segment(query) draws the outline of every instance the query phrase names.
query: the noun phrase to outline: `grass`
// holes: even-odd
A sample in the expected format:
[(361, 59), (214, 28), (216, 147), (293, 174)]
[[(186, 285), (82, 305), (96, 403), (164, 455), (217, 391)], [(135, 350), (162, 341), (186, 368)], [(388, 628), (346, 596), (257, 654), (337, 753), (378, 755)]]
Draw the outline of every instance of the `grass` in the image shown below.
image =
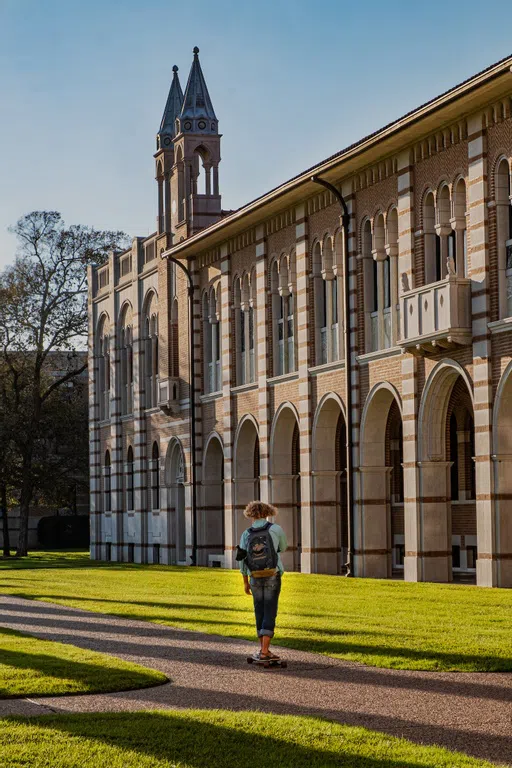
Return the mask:
[(74, 646), (57, 642), (43, 640), (6, 629), (0, 628), (0, 698), (44, 696), (78, 693), (94, 693), (136, 689), (160, 684), (168, 680), (163, 674), (104, 654), (82, 649)]
[[(512, 622), (512, 591), (460, 585), (443, 585), (286, 573), (284, 579), (277, 628), (276, 643), (282, 646), (311, 651), (379, 667), (404, 669), (466, 671), (512, 671), (512, 646), (509, 639)], [(135, 619), (145, 620), (177, 627), (251, 640), (255, 639), (251, 599), (243, 593), (240, 575), (236, 571), (91, 562), (84, 553), (35, 553), (25, 560), (0, 562), (0, 592)]]
[(491, 768), (491, 763), (435, 747), (418, 746), (407, 741), (361, 728), (345, 726), (315, 718), (220, 711), (181, 710), (183, 711), (46, 716), (26, 720), (21, 718), (0, 720), (0, 765), (4, 768), (96, 768), (101, 765), (116, 768), (251, 768), (255, 766), (278, 766), (282, 768), (470, 768)]

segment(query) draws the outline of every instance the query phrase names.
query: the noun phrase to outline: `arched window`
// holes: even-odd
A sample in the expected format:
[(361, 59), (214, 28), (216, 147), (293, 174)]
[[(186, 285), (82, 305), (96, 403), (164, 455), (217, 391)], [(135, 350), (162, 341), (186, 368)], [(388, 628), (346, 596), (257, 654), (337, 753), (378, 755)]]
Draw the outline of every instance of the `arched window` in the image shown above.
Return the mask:
[(97, 342), (98, 368), (98, 385), (99, 407), (99, 417), (101, 421), (110, 418), (110, 339), (107, 318), (104, 317), (99, 327)]
[(436, 282), (441, 279), (441, 241), (439, 236), (436, 231), (436, 214), (434, 196), (430, 190), (425, 197), (423, 207), (424, 256), (425, 272), (425, 284)]
[(204, 195), (211, 196), (211, 171), (212, 165), (209, 154), (204, 147), (199, 147), (194, 152), (192, 168), (192, 184), (193, 194)]
[(156, 510), (160, 510), (160, 495), (159, 472), (159, 448), (157, 442), (155, 441), (152, 447), (152, 456), (150, 464), (150, 477), (151, 499), (151, 509)]
[(134, 508), (134, 460), (132, 447), (128, 448), (125, 474), (126, 476), (126, 509), (131, 512)]
[(294, 299), (295, 283), (295, 256), (293, 252), (290, 256), (282, 255), (279, 261), (274, 261), (271, 268), (272, 321), (273, 339), (273, 376), (282, 375), (294, 371), (296, 363), (295, 346), (295, 303)]
[(509, 161), (503, 157), (496, 168), (495, 185), (497, 232), (498, 265), (500, 292), (500, 317), (512, 317), (512, 201), (511, 197), (512, 193)]
[(112, 508), (111, 489), (111, 466), (110, 453), (107, 449), (104, 460), (103, 477), (104, 503), (104, 512), (110, 512)]
[(133, 358), (132, 335), (132, 317), (130, 308), (126, 307), (121, 318), (120, 339), (120, 367), (121, 413), (124, 415), (132, 413), (133, 409)]
[(378, 349), (378, 294), (377, 263), (373, 256), (373, 237), (370, 219), (366, 219), (363, 225), (362, 232), (362, 247), (363, 269), (364, 293), (365, 321), (365, 346), (366, 352), (371, 352)]
[(155, 296), (153, 295), (148, 302), (146, 309), (144, 321), (144, 358), (145, 380), (145, 408), (151, 408), (156, 407), (157, 403), (159, 360), (158, 335), (158, 319)]
[(203, 297), (203, 331), (204, 369), (205, 393), (212, 393), (220, 391), (222, 387), (221, 366), (221, 334), (220, 311), (220, 293), (218, 288), (212, 287), (209, 292), (205, 293)]
[(460, 178), (455, 184), (453, 190), (453, 216), (451, 220), (452, 230), (449, 240), (449, 249), (448, 256), (449, 260), (453, 259), (456, 274), (461, 277), (467, 277), (469, 273), (467, 254), (467, 240), (466, 217), (467, 202), (466, 199), (466, 184), (464, 179)]

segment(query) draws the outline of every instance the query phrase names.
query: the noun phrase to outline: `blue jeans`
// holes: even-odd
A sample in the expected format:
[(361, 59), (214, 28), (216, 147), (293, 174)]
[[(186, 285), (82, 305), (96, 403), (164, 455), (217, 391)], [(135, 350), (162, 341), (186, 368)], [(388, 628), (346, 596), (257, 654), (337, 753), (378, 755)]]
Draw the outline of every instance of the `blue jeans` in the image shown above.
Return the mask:
[(281, 586), (281, 574), (277, 573), (275, 576), (259, 578), (251, 577), (250, 584), (253, 597), (255, 615), (258, 637), (265, 636), (273, 637), (278, 607), (278, 603)]

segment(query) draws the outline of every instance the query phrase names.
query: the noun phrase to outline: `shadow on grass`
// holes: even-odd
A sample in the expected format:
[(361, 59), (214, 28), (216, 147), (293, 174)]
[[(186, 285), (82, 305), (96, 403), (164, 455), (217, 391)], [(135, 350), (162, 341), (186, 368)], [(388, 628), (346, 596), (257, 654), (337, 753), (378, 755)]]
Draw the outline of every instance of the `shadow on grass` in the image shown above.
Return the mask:
[[(68, 716), (62, 717), (49, 716), (30, 721), (40, 727), (114, 748), (133, 751), (142, 756), (166, 762), (169, 766), (178, 764), (192, 768), (241, 768), (257, 766), (278, 766), (282, 768), (339, 768), (343, 766), (354, 768), (408, 768), (415, 753), (403, 744), (390, 745), (388, 740), (383, 751), (391, 757), (371, 757), (379, 742), (360, 731), (352, 732), (340, 729), (338, 740), (321, 737), (326, 730), (324, 721), (311, 719), (290, 725), (291, 733), (286, 731), (280, 722), (264, 716), (261, 730), (236, 728), (219, 718), (212, 718), (213, 722), (171, 713), (146, 713)], [(449, 765), (449, 762), (437, 763), (435, 753), (425, 754), (415, 756), (414, 765), (423, 766)], [(307, 745), (296, 742), (304, 732), (314, 734)], [(84, 750), (93, 748), (84, 744)]]
[(0, 658), (3, 664), (16, 670), (30, 671), (62, 682), (62, 690), (50, 691), (41, 678), (31, 676), (20, 686), (21, 690), (13, 694), (8, 686), (7, 672), (0, 682), (0, 699), (17, 698), (24, 696), (43, 696), (68, 695), (72, 693), (100, 693), (131, 690), (157, 686), (165, 683), (169, 680), (155, 676), (152, 670), (147, 672), (111, 667), (106, 664), (100, 665), (52, 655), (6, 649), (2, 649)]

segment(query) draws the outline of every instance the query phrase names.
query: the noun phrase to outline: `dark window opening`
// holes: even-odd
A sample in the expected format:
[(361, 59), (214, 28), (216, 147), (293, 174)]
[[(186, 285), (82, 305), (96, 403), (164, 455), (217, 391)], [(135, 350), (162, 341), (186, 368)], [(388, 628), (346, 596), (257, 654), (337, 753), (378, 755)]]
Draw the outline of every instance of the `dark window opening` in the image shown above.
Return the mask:
[(452, 567), (455, 568), (460, 568), (461, 559), (460, 557), (461, 553), (461, 549), (459, 545), (453, 545), (452, 548)]

